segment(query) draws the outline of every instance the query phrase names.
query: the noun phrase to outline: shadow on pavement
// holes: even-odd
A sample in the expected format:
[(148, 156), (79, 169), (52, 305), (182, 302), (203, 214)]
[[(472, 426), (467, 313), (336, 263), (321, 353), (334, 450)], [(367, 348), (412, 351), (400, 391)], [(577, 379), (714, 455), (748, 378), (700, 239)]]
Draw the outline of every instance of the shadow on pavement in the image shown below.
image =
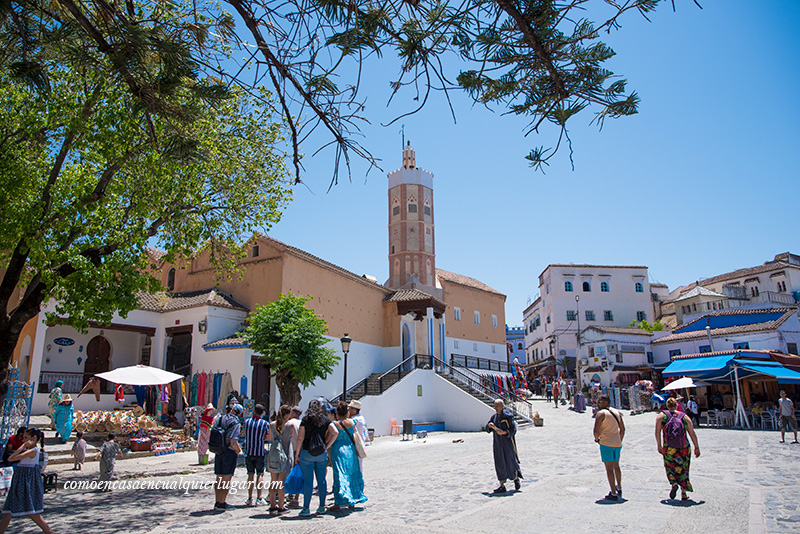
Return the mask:
[(486, 492), (482, 492), (483, 495), (489, 497), (506, 497), (511, 496), (517, 493), (520, 493), (520, 490), (509, 490), (503, 493)]
[(659, 502), (665, 505), (676, 507), (688, 507), (700, 505), (705, 504), (705, 501), (695, 501), (691, 499), (685, 500), (664, 499)]
[(605, 505), (615, 505), (622, 504), (628, 501), (626, 500), (628, 499), (621, 498), (618, 500), (612, 500), (604, 498), (603, 498), (596, 501), (595, 502), (596, 504)]

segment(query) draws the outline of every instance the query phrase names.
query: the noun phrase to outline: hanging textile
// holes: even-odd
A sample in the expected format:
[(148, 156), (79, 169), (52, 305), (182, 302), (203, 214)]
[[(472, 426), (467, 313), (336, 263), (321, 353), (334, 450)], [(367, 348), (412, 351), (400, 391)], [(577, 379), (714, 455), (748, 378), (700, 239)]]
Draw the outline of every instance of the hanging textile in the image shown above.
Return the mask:
[(194, 406), (198, 405), (198, 394), (199, 376), (197, 372), (192, 377), (191, 382), (189, 400), (189, 405)]
[(207, 406), (207, 404), (212, 403), (213, 391), (213, 385), (214, 375), (209, 371), (206, 375), (206, 380), (205, 397), (204, 402)]
[(116, 402), (119, 403), (123, 403), (125, 400), (122, 384), (118, 384), (115, 389), (115, 392), (114, 397)]
[(228, 397), (233, 391), (232, 377), (229, 372), (225, 372), (222, 376), (220, 380), (221, 386), (220, 384), (219, 401), (222, 403), (228, 404)]
[(198, 374), (198, 382), (197, 405), (207, 405), (206, 396), (206, 373), (202, 372)]
[(136, 403), (140, 406), (144, 407), (147, 389), (147, 386), (142, 386), (135, 385), (133, 388), (136, 398)]
[[(220, 408), (220, 394), (222, 383), (222, 373), (217, 373), (213, 375), (213, 387), (212, 398), (211, 402), (216, 408)], [(222, 399), (223, 402), (226, 399)]]
[(188, 405), (189, 404), (187, 398), (187, 383), (189, 379), (185, 378), (180, 380), (180, 384), (181, 388), (182, 398), (184, 406)]

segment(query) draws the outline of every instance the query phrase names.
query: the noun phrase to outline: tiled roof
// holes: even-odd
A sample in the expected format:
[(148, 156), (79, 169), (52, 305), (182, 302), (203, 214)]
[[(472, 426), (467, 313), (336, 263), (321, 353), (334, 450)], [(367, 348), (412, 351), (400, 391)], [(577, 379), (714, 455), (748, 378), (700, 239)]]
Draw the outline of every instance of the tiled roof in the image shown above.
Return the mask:
[[(756, 353), (769, 356), (777, 351), (754, 349), (748, 349), (746, 350), (731, 350), (715, 351), (711, 352), (690, 354), (673, 356), (671, 360), (711, 357), (729, 355), (745, 352), (746, 353)], [(747, 354), (743, 354), (745, 357)]]
[(709, 289), (702, 286), (697, 286), (692, 289), (681, 295), (679, 298), (675, 299), (675, 302), (677, 302), (697, 296), (703, 296), (718, 297), (725, 298), (726, 296), (722, 294)]
[(166, 251), (164, 251), (151, 247), (146, 247), (145, 250), (148, 255), (155, 260), (158, 261), (164, 256), (167, 254)]
[[(771, 321), (711, 329), (710, 332), (712, 336), (723, 336), (754, 332), (758, 332), (775, 330), (787, 320), (796, 310), (792, 308), (779, 318)], [(653, 344), (658, 344), (679, 341), (683, 340), (703, 338), (707, 336), (705, 329), (675, 333), (656, 340), (652, 341)]]
[(249, 312), (249, 309), (229, 295), (217, 288), (205, 290), (173, 293), (159, 292), (153, 294), (138, 292), (139, 308), (146, 311), (167, 312), (203, 306), (208, 306), (225, 308)]
[(293, 246), (289, 245), (260, 232), (256, 232), (256, 236), (275, 245), (276, 247), (312, 263), (331, 271), (356, 281), (384, 291), (388, 294), (391, 290), (380, 284), (371, 281), (363, 276), (354, 273)]
[(600, 366), (591, 366), (593, 367), (588, 367), (582, 371), (585, 373), (595, 373), (602, 372), (606, 371)]
[(243, 337), (241, 331), (231, 336), (212, 342), (204, 344), (203, 347), (206, 350), (220, 349), (237, 348), (243, 348), (248, 347), (247, 341)]
[(740, 269), (698, 281), (702, 285), (708, 285), (731, 279), (739, 278), (771, 271), (788, 267), (796, 269), (800, 268), (798, 266), (782, 260), (776, 260), (766, 262), (762, 265), (748, 268)]
[[(796, 311), (794, 307), (782, 307), (779, 308), (745, 309), (735, 309), (719, 310), (715, 312), (706, 313), (699, 317), (679, 327), (677, 331), (686, 331), (691, 326), (709, 317), (714, 318), (733, 316), (742, 316), (753, 315), (751, 316), (766, 315), (773, 316), (776, 314), (784, 314)], [(767, 322), (765, 321), (753, 321), (751, 324), (758, 322)]]
[(631, 366), (619, 365), (614, 365), (613, 370), (616, 371), (647, 371), (652, 370), (652, 366), (648, 365)]
[(433, 296), (420, 290), (415, 288), (416, 289), (401, 289), (387, 296), (384, 300), (386, 302), (399, 302), (416, 301), (433, 299), (438, 302), (441, 302)]
[(436, 268), (436, 276), (442, 280), (473, 288), (503, 296), (505, 297), (505, 295), (485, 284), (473, 278), (453, 273)]
[(640, 328), (636, 327), (620, 327), (610, 326), (595, 325), (588, 327), (584, 330), (594, 329), (602, 332), (615, 334), (651, 336), (652, 334)]

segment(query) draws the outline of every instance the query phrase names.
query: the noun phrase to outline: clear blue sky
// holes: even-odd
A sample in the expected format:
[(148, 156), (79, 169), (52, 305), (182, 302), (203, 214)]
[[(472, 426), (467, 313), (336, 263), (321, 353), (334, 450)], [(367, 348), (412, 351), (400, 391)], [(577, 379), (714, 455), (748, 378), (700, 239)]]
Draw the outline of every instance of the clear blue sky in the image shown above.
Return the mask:
[[(455, 93), (455, 125), (443, 98), (436, 96), (424, 111), (401, 121), (416, 152), (418, 166), (434, 173), (436, 263), (439, 268), (474, 277), (506, 294), (506, 323), (519, 326), (527, 301), (538, 293), (538, 275), (550, 262), (649, 265), (651, 279), (674, 287), (730, 270), (757, 265), (784, 251), (800, 252), (796, 218), (800, 202), (797, 155), (800, 147), (800, 2), (793, 0), (702, 0), (702, 11), (689, 0), (676, 0), (677, 12), (667, 2), (647, 21), (633, 13), (623, 19), (623, 28), (603, 38), (617, 53), (609, 68), (625, 76), (642, 99), (638, 116), (608, 121), (602, 131), (590, 124), (592, 112), (572, 120), (575, 171), (563, 149), (543, 175), (530, 169), (523, 157), (534, 146), (554, 143), (553, 132), (523, 138), (524, 121), (472, 106), (465, 96)], [(342, 181), (327, 194), (333, 156), (328, 152), (305, 160), (307, 173), (282, 221), (269, 231), (272, 236), (357, 273), (374, 275), (383, 283), (388, 276), (387, 243), (387, 173), (401, 166), (400, 125), (384, 128), (379, 125), (415, 106), (408, 94), (386, 107), (389, 76), (395, 73), (394, 64), (385, 59), (372, 67), (366, 108), (373, 125), (365, 127), (363, 144), (383, 161), (383, 169), (370, 172), (358, 161), (353, 166), (353, 182)]]

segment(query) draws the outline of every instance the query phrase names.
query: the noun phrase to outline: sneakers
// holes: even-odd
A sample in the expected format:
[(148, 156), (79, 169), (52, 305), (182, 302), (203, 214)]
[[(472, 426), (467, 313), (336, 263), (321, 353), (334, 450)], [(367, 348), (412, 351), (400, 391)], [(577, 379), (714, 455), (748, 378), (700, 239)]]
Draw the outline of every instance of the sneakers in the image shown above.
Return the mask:
[(268, 504), (268, 501), (264, 498), (258, 498), (255, 504), (258, 506), (263, 506)]
[(506, 487), (503, 485), (501, 485), (493, 491), (493, 493), (498, 494), (502, 493), (506, 493), (507, 491)]
[(324, 514), (326, 511), (326, 509), (324, 505), (322, 505), (318, 507), (316, 511), (317, 514)]
[(226, 503), (215, 503), (214, 508), (214, 509), (225, 510), (226, 510), (234, 508), (234, 507)]
[(253, 506), (255, 505), (255, 501), (251, 498), (249, 498), (245, 501), (245, 505), (248, 506)]
[(299, 512), (299, 516), (309, 516), (311, 515), (309, 510), (308, 508), (304, 508)]
[(620, 497), (618, 498), (622, 498), (622, 494), (623, 492), (622, 488), (618, 487), (616, 489), (616, 494)]
[(619, 496), (615, 493), (610, 493), (604, 497), (606, 500), (613, 501), (619, 501)]

